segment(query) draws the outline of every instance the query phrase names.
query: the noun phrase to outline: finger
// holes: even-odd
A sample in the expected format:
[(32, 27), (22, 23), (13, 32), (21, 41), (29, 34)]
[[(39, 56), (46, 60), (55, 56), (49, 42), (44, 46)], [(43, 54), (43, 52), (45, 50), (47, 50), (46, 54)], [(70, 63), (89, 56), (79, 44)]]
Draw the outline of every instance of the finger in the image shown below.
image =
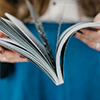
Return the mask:
[(100, 13), (98, 13), (94, 19), (94, 22), (100, 22)]
[(2, 38), (3, 32), (0, 31), (0, 38), (1, 36)]
[(3, 54), (0, 55), (0, 61), (3, 62), (15, 63), (16, 62), (28, 62), (28, 59), (26, 58), (22, 58), (19, 56), (20, 55), (16, 53), (9, 50), (5, 50)]
[(77, 38), (86, 44), (90, 47), (99, 51), (100, 51), (100, 48), (96, 48), (96, 43), (98, 43), (94, 41), (85, 36), (84, 35), (77, 32), (76, 31), (75, 37)]
[(80, 30), (82, 31), (83, 35), (85, 35), (91, 38), (95, 41), (100, 42), (100, 31), (92, 31), (85, 29)]
[(7, 35), (5, 35), (1, 30), (0, 32), (0, 37), (7, 37)]
[(26, 57), (22, 55), (18, 55), (22, 58), (26, 58)]
[(8, 61), (12, 63), (19, 62), (26, 62), (30, 61), (26, 58), (24, 57), (22, 58), (18, 53), (12, 52), (15, 54), (12, 54), (16, 57), (13, 59), (13, 57), (8, 58), (9, 60)]
[(4, 48), (0, 46), (0, 54), (3, 54), (4, 52)]
[(23, 58), (19, 59), (21, 58), (16, 59), (12, 59), (14, 58), (10, 59), (7, 58), (3, 56), (0, 58), (0, 62), (6, 62), (11, 63), (22, 62), (26, 62), (30, 61), (26, 58)]

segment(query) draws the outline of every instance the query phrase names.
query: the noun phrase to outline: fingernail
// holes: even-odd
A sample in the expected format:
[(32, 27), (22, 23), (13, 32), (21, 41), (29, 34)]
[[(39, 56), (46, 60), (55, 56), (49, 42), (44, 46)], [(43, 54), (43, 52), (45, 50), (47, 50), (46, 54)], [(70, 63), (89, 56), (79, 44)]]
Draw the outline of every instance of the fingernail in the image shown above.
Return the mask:
[(72, 35), (75, 36), (77, 34), (75, 33)]
[(27, 59), (28, 62), (31, 60)]
[(22, 58), (27, 58), (22, 55), (19, 56)]
[(79, 30), (77, 32), (81, 33), (82, 35), (83, 33), (83, 32)]
[(0, 49), (0, 54), (2, 54), (2, 51)]

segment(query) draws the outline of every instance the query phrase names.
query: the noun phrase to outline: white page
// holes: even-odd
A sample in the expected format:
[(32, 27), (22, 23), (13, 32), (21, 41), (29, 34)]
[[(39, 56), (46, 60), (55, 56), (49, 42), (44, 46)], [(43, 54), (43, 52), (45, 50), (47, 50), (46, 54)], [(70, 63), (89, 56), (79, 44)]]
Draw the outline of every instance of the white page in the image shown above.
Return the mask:
[[(49, 65), (45, 64), (42, 64), (44, 63), (39, 60), (39, 59), (32, 55), (28, 52), (21, 48), (20, 45), (16, 46), (17, 44), (15, 42), (16, 41), (14, 41), (10, 39), (4, 38), (0, 38), (0, 45), (4, 47), (19, 53), (25, 56), (26, 57), (27, 57), (31, 60), (37, 65), (39, 65), (37, 66), (41, 68), (39, 69), (42, 69), (54, 82), (55, 84), (59, 83), (56, 81), (58, 81), (57, 77), (54, 71), (50, 69), (48, 68), (50, 67), (45, 67)], [(14, 46), (14, 42), (16, 44)]]
[[(40, 51), (43, 56), (46, 57), (44, 56), (48, 57), (46, 52), (43, 46), (37, 39), (27, 28), (22, 22), (13, 16), (8, 13), (5, 13), (6, 17), (7, 17), (20, 29), (24, 34), (34, 45), (35, 47), (36, 45), (36, 48)], [(41, 52), (41, 51), (42, 51), (43, 52)]]
[[(52, 68), (49, 62), (46, 57), (44, 61), (43, 57), (37, 52), (37, 50), (35, 50), (35, 48), (33, 49), (31, 48), (31, 46), (27, 45), (27, 42), (24, 42), (23, 39), (26, 40), (26, 39), (23, 38), (22, 36), (18, 36), (19, 33), (17, 32), (15, 28), (13, 28), (13, 26), (10, 25), (9, 21), (4, 19), (3, 19), (4, 23), (2, 24), (2, 26), (1, 26), (2, 28), (1, 28), (1, 30), (4, 30), (5, 32), (4, 33), (6, 33), (10, 38), (14, 39), (16, 41), (25, 47), (25, 48), (31, 52), (32, 54), (34, 54), (36, 57), (39, 57), (39, 59), (41, 59), (43, 62), (48, 62), (49, 65), (50, 65), (49, 67), (51, 67)], [(4, 25), (5, 28), (2, 27)], [(8, 30), (11, 32), (8, 32)], [(22, 40), (21, 37), (23, 38)], [(5, 29), (5, 28), (7, 28)], [(16, 34), (16, 33), (18, 33)], [(2, 21), (2, 20), (1, 20)], [(10, 25), (10, 26), (9, 25)], [(7, 29), (7, 30), (6, 29)], [(6, 31), (5, 30), (6, 30)], [(30, 51), (31, 50), (31, 51)]]
[[(63, 32), (61, 38), (63, 35), (63, 37), (60, 41), (57, 48), (56, 57), (56, 64), (57, 68), (56, 66), (57, 70), (57, 73), (60, 73), (58, 74), (59, 76), (58, 77), (60, 78), (58, 79), (62, 81), (63, 79), (62, 80), (62, 75), (60, 63), (60, 58), (62, 49), (65, 43), (69, 37), (73, 34), (75, 34), (73, 33), (83, 28), (90, 27), (100, 27), (100, 23), (96, 23), (95, 21), (95, 23), (91, 22), (89, 23), (84, 23), (76, 25), (76, 27), (71, 26), (74, 28), (70, 28), (66, 30)], [(74, 26), (75, 26), (75, 25), (74, 24)]]

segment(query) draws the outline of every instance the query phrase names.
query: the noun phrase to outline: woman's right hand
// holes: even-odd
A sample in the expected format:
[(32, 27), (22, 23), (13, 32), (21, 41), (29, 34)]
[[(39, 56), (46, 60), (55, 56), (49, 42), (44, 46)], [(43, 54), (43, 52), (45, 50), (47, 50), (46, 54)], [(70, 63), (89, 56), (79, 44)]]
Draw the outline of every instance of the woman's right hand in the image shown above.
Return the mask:
[[(10, 63), (21, 62), (28, 62), (28, 60), (29, 59), (25, 58), (19, 54), (15, 52), (11, 51), (7, 49), (4, 49), (1, 45), (0, 48), (0, 62), (6, 62)], [(0, 31), (0, 38), (7, 38), (7, 37), (4, 33)]]

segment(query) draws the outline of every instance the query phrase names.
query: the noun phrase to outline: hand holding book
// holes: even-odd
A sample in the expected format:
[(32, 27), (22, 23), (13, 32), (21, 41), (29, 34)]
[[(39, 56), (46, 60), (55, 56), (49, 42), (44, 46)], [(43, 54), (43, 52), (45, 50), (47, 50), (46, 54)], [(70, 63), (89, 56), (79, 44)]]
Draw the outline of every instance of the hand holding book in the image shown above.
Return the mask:
[[(89, 28), (81, 29), (81, 33), (80, 32), (76, 32), (76, 34), (74, 36), (86, 44), (90, 47), (98, 51), (100, 51), (100, 27), (88, 27)], [(100, 22), (100, 13), (99, 14), (97, 14), (97, 16), (94, 18), (94, 22)], [(82, 34), (81, 34), (82, 33)]]
[[(20, 54), (17, 53), (2, 47), (1, 45), (0, 48), (0, 62), (7, 62), (11, 63), (20, 62), (27, 62), (29, 60), (27, 58), (23, 58)], [(0, 30), (0, 38), (8, 38), (7, 35), (6, 35), (2, 32)]]
[[(11, 63), (20, 62), (27, 62), (28, 60), (29, 59), (25, 58), (19, 54), (17, 53), (4, 48), (1, 46), (0, 47), (0, 62), (7, 62)], [(92, 48), (97, 49), (99, 52), (100, 50), (100, 48), (96, 48), (96, 42), (100, 42), (100, 41), (99, 37), (98, 39), (95, 39), (94, 47), (91, 43), (94, 41), (91, 42), (91, 39), (93, 39), (89, 37), (93, 36), (93, 38), (97, 38), (98, 37), (97, 34), (99, 35), (100, 33), (100, 31), (94, 31), (86, 29), (81, 29), (82, 34), (79, 32), (74, 32), (78, 34), (73, 35), (75, 36), (75, 37), (79, 39), (83, 42), (85, 43)], [(7, 37), (4, 33), (0, 31), (0, 38), (4, 38)]]
[[(18, 59), (18, 60), (16, 60), (12, 62), (19, 62), (19, 60), (21, 60), (21, 59), (19, 59), (19, 54), (23, 55), (23, 56), (27, 57), (28, 59), (31, 60), (32, 62), (35, 63), (39, 68), (42, 69), (51, 79), (56, 85), (59, 85), (61, 84), (64, 83), (64, 74), (63, 74), (64, 51), (65, 51), (66, 44), (68, 43), (69, 38), (76, 32), (77, 32), (78, 30), (83, 29), (88, 27), (100, 27), (100, 23), (95, 23), (95, 22), (88, 22), (88, 23), (83, 23), (83, 22), (76, 24), (68, 28), (68, 29), (65, 30), (61, 35), (59, 38), (56, 46), (56, 66), (55, 66), (55, 69), (53, 67), (51, 62), (51, 58), (48, 56), (47, 49), (46, 50), (42, 43), (27, 29), (27, 27), (19, 20), (13, 16), (7, 13), (5, 14), (11, 21), (7, 20), (7, 19), (2, 18), (0, 19), (0, 29), (2, 32), (5, 33), (9, 38), (0, 38), (0, 45), (8, 49), (9, 49), (8, 51), (5, 51), (5, 53), (0, 56), (4, 55), (5, 58), (9, 52), (9, 54), (12, 53), (11, 55), (14, 56), (15, 59)], [(93, 36), (93, 39), (94, 39), (94, 35), (96, 34), (97, 35), (99, 34), (99, 31), (98, 32), (95, 32), (93, 31), (93, 33), (91, 34), (89, 34)], [(81, 36), (81, 37), (79, 37), (80, 40), (83, 39), (84, 37)], [(96, 47), (97, 50), (97, 47), (100, 47), (98, 45), (99, 44), (99, 41), (97, 42), (98, 43)], [(74, 36), (78, 38), (77, 35)], [(12, 51), (9, 51), (9, 50), (12, 50)], [(90, 31), (91, 33), (92, 31)], [(13, 53), (12, 51), (14, 51)], [(6, 53), (6, 55), (4, 55)], [(18, 55), (17, 53), (19, 53)], [(89, 30), (86, 30), (89, 31)], [(17, 52), (17, 53), (14, 53)], [(86, 34), (85, 35), (86, 36)], [(9, 58), (9, 56), (8, 57)]]

